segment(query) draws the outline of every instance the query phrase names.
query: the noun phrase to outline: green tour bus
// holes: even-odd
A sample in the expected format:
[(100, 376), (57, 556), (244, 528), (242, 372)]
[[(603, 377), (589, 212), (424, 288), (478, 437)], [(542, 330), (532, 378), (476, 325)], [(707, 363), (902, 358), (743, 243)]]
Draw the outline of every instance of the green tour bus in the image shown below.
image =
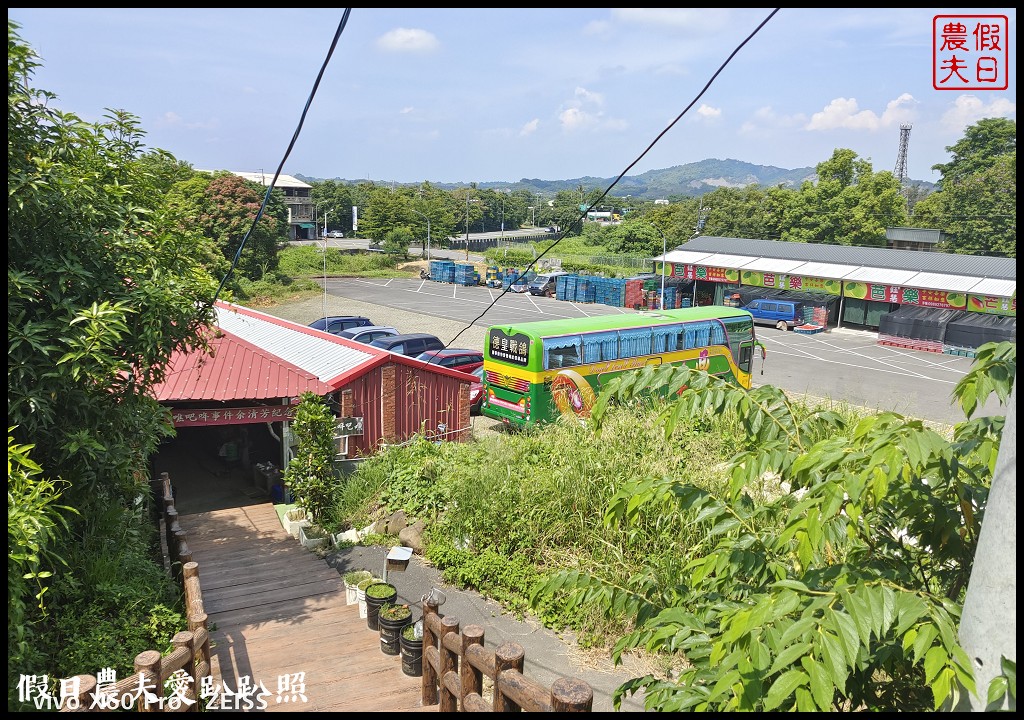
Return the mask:
[(700, 307), (533, 322), (488, 328), (484, 353), (482, 414), (514, 426), (523, 427), (556, 419), (562, 413), (587, 418), (598, 394), (607, 382), (622, 373), (650, 365), (681, 364), (726, 378), (749, 390), (754, 347), (765, 348), (756, 338), (751, 313), (738, 308), (719, 306)]

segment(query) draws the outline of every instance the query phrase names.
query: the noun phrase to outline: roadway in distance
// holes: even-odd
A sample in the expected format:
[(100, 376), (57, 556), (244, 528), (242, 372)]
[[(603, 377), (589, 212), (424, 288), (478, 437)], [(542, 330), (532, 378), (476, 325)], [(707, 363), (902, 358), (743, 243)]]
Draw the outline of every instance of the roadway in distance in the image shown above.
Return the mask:
[[(877, 344), (877, 333), (840, 329), (809, 336), (758, 325), (756, 333), (767, 349), (766, 360), (754, 359), (754, 385), (772, 384), (794, 393), (835, 400), (875, 410), (886, 410), (947, 425), (963, 421), (965, 416), (952, 399), (952, 388), (972, 366), (972, 358), (895, 348)], [(464, 286), (414, 279), (327, 278), (327, 294), (479, 326), (504, 325), (529, 321), (636, 312), (601, 304), (568, 302), (476, 286)], [(977, 414), (1002, 415), (1006, 412), (991, 400)]]

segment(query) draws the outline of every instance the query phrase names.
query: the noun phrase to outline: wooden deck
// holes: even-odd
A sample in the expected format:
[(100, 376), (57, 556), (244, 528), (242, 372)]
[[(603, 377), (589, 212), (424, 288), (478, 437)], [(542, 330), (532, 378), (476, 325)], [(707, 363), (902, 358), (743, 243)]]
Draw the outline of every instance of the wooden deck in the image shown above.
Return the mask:
[[(215, 686), (237, 690), (240, 679), (248, 678), (257, 687), (261, 681), (269, 692), (266, 711), (310, 711), (410, 712), (437, 711), (437, 706), (421, 707), (421, 679), (403, 674), (400, 656), (385, 655), (380, 648), (379, 633), (369, 630), (356, 605), (347, 605), (343, 580), (338, 571), (286, 534), (271, 503), (186, 515), (179, 518), (198, 566), (204, 604), (212, 630), (212, 670)], [(279, 677), (304, 672), (306, 702), (279, 702)]]

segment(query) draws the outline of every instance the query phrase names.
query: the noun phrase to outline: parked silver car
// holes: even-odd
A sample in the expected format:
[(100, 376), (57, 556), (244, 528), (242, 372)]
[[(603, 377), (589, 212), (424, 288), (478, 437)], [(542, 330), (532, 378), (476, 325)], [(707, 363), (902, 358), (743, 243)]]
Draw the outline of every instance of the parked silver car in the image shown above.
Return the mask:
[(396, 328), (388, 326), (372, 326), (366, 326), (353, 328), (337, 333), (338, 336), (344, 338), (366, 344), (370, 344), (375, 340), (379, 338), (398, 335), (399, 331)]

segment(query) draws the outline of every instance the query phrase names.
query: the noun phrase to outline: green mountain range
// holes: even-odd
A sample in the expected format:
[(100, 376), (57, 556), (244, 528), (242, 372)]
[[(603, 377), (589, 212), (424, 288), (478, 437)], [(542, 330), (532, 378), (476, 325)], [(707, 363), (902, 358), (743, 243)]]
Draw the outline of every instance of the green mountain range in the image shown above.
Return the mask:
[[(815, 168), (788, 169), (753, 164), (736, 160), (707, 159), (702, 161), (644, 172), (638, 175), (623, 177), (611, 192), (618, 197), (629, 196), (643, 200), (670, 199), (687, 196), (699, 196), (720, 187), (743, 187), (754, 184), (765, 186), (782, 185), (796, 189), (803, 181), (815, 179)], [(574, 190), (582, 186), (587, 190), (608, 187), (614, 180), (614, 176), (605, 178), (589, 176), (562, 180), (546, 180), (534, 178), (524, 178), (517, 182), (476, 182), (476, 188), (526, 190), (532, 193), (550, 196), (561, 190)], [(438, 187), (449, 190), (467, 187), (470, 183), (431, 183)], [(296, 174), (296, 178), (306, 182), (323, 180)], [(335, 178), (336, 181), (351, 183), (365, 182)], [(391, 184), (389, 180), (381, 184)]]

